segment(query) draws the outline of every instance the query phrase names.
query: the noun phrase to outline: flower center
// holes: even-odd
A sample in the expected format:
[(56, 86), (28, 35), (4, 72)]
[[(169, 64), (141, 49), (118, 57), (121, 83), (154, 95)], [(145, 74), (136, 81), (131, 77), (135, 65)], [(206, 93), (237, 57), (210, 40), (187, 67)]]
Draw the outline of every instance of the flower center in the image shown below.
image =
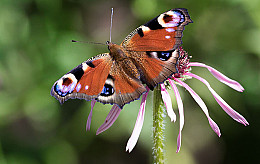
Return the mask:
[(191, 58), (186, 51), (181, 48), (183, 47), (179, 47), (179, 52), (180, 56), (177, 63), (176, 68), (177, 66), (178, 73), (174, 73), (176, 74), (172, 75), (176, 78), (183, 78), (183, 74), (190, 71), (189, 67), (188, 66), (190, 58)]

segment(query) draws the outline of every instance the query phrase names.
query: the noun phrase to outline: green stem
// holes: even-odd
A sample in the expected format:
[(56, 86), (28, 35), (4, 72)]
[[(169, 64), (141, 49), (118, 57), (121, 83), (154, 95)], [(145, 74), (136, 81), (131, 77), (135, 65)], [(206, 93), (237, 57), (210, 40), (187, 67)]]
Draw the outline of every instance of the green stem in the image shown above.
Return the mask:
[(153, 150), (154, 164), (163, 164), (164, 162), (164, 121), (164, 115), (165, 117), (164, 108), (164, 104), (161, 95), (160, 85), (159, 85), (154, 89), (153, 100), (153, 141), (154, 145)]

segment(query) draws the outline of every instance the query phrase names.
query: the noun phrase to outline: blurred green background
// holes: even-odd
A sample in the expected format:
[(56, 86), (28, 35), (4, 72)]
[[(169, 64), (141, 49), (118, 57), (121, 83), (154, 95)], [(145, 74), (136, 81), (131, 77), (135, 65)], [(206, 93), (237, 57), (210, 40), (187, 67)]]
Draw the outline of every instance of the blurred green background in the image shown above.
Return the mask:
[[(112, 41), (119, 44), (135, 28), (167, 10), (180, 7), (187, 8), (194, 23), (190, 24), (185, 28), (183, 38), (183, 48), (193, 57), (192, 61), (202, 62), (214, 67), (229, 77), (238, 81), (245, 87), (243, 94), (235, 91), (216, 80), (205, 68), (194, 68), (192, 72), (207, 79), (222, 98), (247, 119), (250, 125), (245, 127), (231, 119), (216, 102), (206, 87), (195, 78), (186, 82), (200, 95), (207, 105), (212, 117), (221, 129), (222, 135), (219, 139), (212, 131), (204, 114), (185, 89), (179, 88), (184, 103), (185, 117), (182, 145), (180, 153), (176, 154), (176, 143), (178, 132), (179, 118), (174, 125), (166, 116), (166, 163), (198, 164), (245, 163), (260, 163), (259, 155), (260, 139), (260, 63), (260, 0), (254, 0), (215, 0), (187, 1), (179, 0), (98, 0), (0, 0), (0, 164), (45, 164), (126, 163), (152, 163), (152, 111), (151, 107), (152, 93), (148, 97), (144, 125), (138, 143), (131, 154), (125, 152), (126, 143), (132, 132), (139, 109), (140, 101), (136, 101), (125, 106), (118, 119), (110, 129), (96, 137), (95, 132), (103, 122), (111, 106), (97, 103), (94, 109), (90, 133), (85, 131), (85, 125), (90, 109), (90, 103), (83, 100), (70, 100), (61, 106), (56, 99), (50, 96), (50, 90), (54, 82), (77, 65), (91, 57), (107, 51), (107, 46), (77, 43), (71, 43), (71, 39), (106, 43), (109, 38), (110, 15), (111, 7), (114, 7), (114, 17), (112, 35)], [(173, 96), (174, 109), (178, 114), (175, 101)]]

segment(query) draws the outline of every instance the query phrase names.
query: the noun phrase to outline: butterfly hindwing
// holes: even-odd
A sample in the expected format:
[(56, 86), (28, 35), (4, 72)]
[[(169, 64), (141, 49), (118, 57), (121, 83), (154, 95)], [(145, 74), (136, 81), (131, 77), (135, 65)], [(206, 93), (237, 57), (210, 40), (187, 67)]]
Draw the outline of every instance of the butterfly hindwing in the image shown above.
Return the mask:
[(129, 34), (121, 44), (126, 50), (133, 51), (166, 51), (170, 50), (175, 49), (182, 43), (181, 40), (183, 30), (185, 25), (192, 22), (188, 13), (186, 9), (180, 8), (177, 9), (173, 9), (162, 14), (153, 19), (147, 23), (139, 27)]
[(107, 80), (106, 80), (104, 89), (100, 95), (97, 99), (99, 101), (103, 103), (105, 103), (116, 104), (122, 108), (125, 104), (137, 99), (146, 91), (145, 87), (142, 84), (140, 80), (140, 74), (137, 70), (136, 66), (132, 63), (132, 61), (128, 59), (128, 60), (117, 61), (113, 63), (109, 74)]
[(175, 49), (177, 50), (163, 51), (157, 51), (137, 52), (130, 52), (133, 58), (135, 63), (139, 69), (141, 73), (141, 81), (146, 84), (149, 88), (153, 90), (154, 87), (158, 84), (163, 82), (167, 79), (173, 74), (178, 72), (177, 68), (176, 67), (177, 61), (179, 57), (179, 49)]

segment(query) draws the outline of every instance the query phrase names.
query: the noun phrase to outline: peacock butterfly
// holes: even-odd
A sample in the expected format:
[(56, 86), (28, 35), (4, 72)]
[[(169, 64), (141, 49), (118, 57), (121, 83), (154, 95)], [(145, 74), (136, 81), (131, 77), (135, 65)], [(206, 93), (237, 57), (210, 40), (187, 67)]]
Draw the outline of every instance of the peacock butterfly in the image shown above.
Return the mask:
[(126, 104), (139, 98), (147, 90), (143, 84), (147, 85), (151, 90), (160, 83), (162, 83), (173, 74), (178, 72), (176, 66), (179, 56), (178, 48), (182, 42), (181, 39), (184, 26), (192, 22), (186, 8), (176, 8), (161, 14), (147, 23), (137, 28), (128, 35), (120, 45), (115, 44), (111, 42), (107, 42), (109, 53), (100, 54), (87, 60), (76, 67), (55, 82), (51, 90), (51, 95), (55, 97), (61, 103), (69, 99), (84, 99), (89, 101), (94, 99), (105, 104), (117, 104), (121, 109)]

